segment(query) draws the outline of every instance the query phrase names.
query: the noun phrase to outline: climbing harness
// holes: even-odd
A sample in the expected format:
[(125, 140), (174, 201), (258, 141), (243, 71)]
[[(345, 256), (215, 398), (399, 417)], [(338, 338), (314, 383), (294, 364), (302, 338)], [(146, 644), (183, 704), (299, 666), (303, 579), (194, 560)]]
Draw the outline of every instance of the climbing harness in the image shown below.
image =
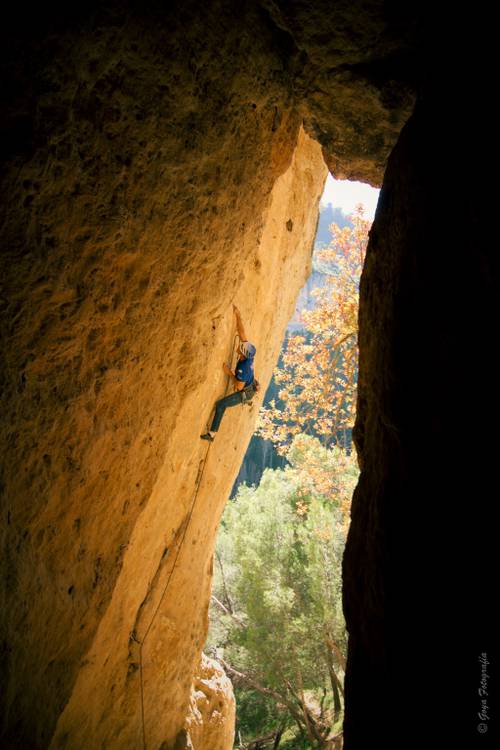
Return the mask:
[[(188, 515), (180, 541), (178, 545), (174, 561), (158, 603), (154, 611), (144, 635), (139, 642), (134, 635), (134, 640), (139, 643), (139, 661), (140, 683), (141, 713), (143, 750), (147, 750), (145, 726), (144, 687), (143, 654), (143, 647), (149, 633), (158, 613), (167, 591), (171, 580), (192, 518), (208, 457), (212, 443), (209, 441), (205, 456), (200, 461), (197, 476), (195, 482), (195, 491)], [(237, 333), (233, 340), (233, 347), (230, 353), (229, 360), (232, 366), (234, 354), (237, 350), (236, 341), (240, 338)], [(228, 374), (225, 390), (225, 396), (227, 393), (230, 379)]]
[(241, 393), (242, 395), (242, 404), (246, 404), (250, 406), (252, 405), (252, 400), (255, 394), (259, 389), (259, 385), (258, 381), (254, 378), (253, 382), (248, 386), (242, 389)]

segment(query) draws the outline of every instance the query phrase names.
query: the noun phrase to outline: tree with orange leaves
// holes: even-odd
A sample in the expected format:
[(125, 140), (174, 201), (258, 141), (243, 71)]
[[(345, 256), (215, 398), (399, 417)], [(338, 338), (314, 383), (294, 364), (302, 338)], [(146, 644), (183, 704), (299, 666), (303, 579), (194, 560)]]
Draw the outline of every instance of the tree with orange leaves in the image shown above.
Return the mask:
[(261, 410), (258, 429), (260, 436), (276, 443), (278, 452), (285, 456), (294, 436), (303, 433), (315, 435), (325, 445), (345, 442), (345, 436), (354, 424), (358, 364), (357, 319), (360, 277), (365, 256), (370, 222), (364, 218), (364, 208), (359, 204), (351, 218), (352, 226), (341, 228), (335, 224), (330, 225), (332, 239), (329, 246), (316, 252), (315, 263), (326, 275), (326, 284), (313, 292), (317, 302), (313, 310), (301, 312), (305, 332), (290, 336), (283, 354), (283, 367), (275, 369), (274, 377), (279, 386), (279, 404), (273, 401)]

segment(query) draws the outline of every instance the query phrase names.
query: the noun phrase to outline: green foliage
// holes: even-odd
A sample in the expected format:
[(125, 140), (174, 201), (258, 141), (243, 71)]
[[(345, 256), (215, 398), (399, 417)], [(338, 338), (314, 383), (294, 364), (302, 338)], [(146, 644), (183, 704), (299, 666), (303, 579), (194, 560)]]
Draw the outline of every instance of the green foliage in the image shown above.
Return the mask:
[[(281, 725), (295, 726), (301, 723), (303, 734), (307, 727), (301, 700), (302, 691), (318, 728), (325, 736), (333, 723), (331, 685), (328, 664), (329, 657), (338, 675), (342, 674), (342, 658), (346, 650), (345, 628), (341, 605), (341, 566), (350, 500), (358, 472), (354, 457), (337, 448), (324, 448), (316, 438), (301, 435), (295, 438), (288, 455), (290, 465), (284, 469), (266, 470), (258, 487), (241, 486), (234, 501), (230, 502), (224, 514), (219, 535), (215, 562), (214, 595), (221, 605), (212, 607), (208, 649), (261, 687), (274, 692), (273, 696), (260, 694), (246, 679), (233, 679), (237, 689), (239, 730), (246, 739), (260, 735)], [(327, 647), (328, 638), (338, 647), (340, 658)]]

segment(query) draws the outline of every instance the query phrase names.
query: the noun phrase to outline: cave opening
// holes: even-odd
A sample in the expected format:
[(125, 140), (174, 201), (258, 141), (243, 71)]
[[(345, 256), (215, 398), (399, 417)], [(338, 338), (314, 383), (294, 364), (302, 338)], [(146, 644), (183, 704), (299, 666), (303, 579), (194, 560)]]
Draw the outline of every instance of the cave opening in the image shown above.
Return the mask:
[[(275, 377), (283, 367), (283, 358), (290, 335), (299, 334), (304, 331), (303, 311), (311, 310), (318, 305), (318, 293), (325, 285), (325, 279), (339, 271), (335, 263), (335, 255), (342, 251), (338, 244), (342, 237), (337, 236), (337, 244), (326, 261), (320, 255), (333, 241), (331, 226), (333, 222), (338, 235), (344, 227), (353, 228), (352, 217), (357, 207), (361, 207), (363, 212), (362, 216), (368, 223), (361, 227), (357, 241), (365, 242), (367, 233), (374, 217), (380, 190), (366, 183), (349, 180), (336, 180), (329, 171), (326, 178), (318, 209), (318, 220), (312, 250), (311, 272), (299, 293), (294, 312), (288, 323), (280, 353), (277, 367), (269, 385), (263, 401), (264, 406), (278, 399), (279, 388)], [(257, 428), (252, 437), (231, 491), (231, 497), (234, 497), (240, 484), (259, 484), (264, 468), (283, 468), (287, 462), (285, 456), (278, 451), (276, 446), (277, 442), (263, 436)], [(345, 447), (353, 445), (351, 431), (344, 428), (339, 432), (335, 441), (343, 443)], [(353, 269), (357, 288), (362, 267), (362, 263)], [(331, 311), (325, 305), (323, 310), (325, 317)], [(344, 237), (342, 245), (345, 249), (345, 241), (349, 238)]]
[(379, 190), (360, 182), (336, 180), (328, 173), (321, 198), (312, 254), (311, 272), (299, 294), (294, 313), (287, 326), (278, 362), (262, 404), (255, 432), (250, 441), (221, 522), (215, 550), (209, 633), (204, 652), (223, 665), (234, 686), (236, 701), (236, 747), (256, 747), (269, 742), (280, 748), (340, 747), (344, 706), (344, 677), (347, 642), (341, 602), (341, 562), (349, 521), (350, 501), (359, 473), (352, 441), (352, 428), (355, 416), (357, 369), (357, 319), (359, 284), (370, 226), (375, 213)]
[[(496, 335), (496, 244), (479, 185), (489, 183), (496, 137), (491, 109), (496, 27), (485, 14), (457, 4), (442, 22), (419, 3), (252, 0), (77, 3), (61, 15), (50, 0), (31, 14), (20, 4), (8, 6), (2, 26), (2, 286), (2, 553), (2, 747), (125, 748), (147, 746), (213, 748), (221, 693), (209, 688), (217, 669), (199, 661), (206, 633), (215, 529), (253, 427), (248, 412), (226, 419), (211, 455), (193, 516), (193, 493), (206, 447), (198, 438), (225, 380), (221, 365), (233, 336), (231, 302), (253, 312), (266, 384), (301, 283), (315, 217), (304, 211), (303, 195), (319, 197), (319, 169), (384, 185), (370, 242), (360, 339), (360, 452), (363, 462), (344, 559), (344, 602), (349, 631), (345, 726), (347, 747), (475, 743), (481, 706), (464, 711), (465, 695), (477, 700), (479, 654), (487, 667), (492, 598), (487, 577), (496, 526), (490, 518), (492, 468), (497, 464), (496, 390), (491, 384)], [(249, 502), (246, 526), (261, 534), (259, 556), (241, 545), (254, 593), (269, 571), (281, 582), (271, 551), (287, 549), (289, 590), (311, 553), (302, 523), (311, 520), (326, 556), (332, 529), (308, 490), (323, 479), (319, 473), (299, 493), (290, 512), (262, 534), (260, 502)], [(270, 665), (280, 639), (302, 658), (298, 645), (311, 640), (317, 574), (298, 592), (313, 614), (306, 620), (274, 620), (275, 639), (262, 639)], [(265, 589), (267, 612), (282, 612), (292, 605), (286, 586)], [(304, 658), (290, 683), (300, 702), (308, 677)], [(149, 632), (144, 651), (144, 718), (140, 706), (140, 644)], [(274, 482), (263, 501), (279, 494), (284, 483)], [(225, 724), (224, 749), (232, 742), (230, 716)], [(474, 174), (475, 188), (463, 189), (466, 172)], [(266, 713), (254, 700), (248, 713)], [(313, 554), (310, 571), (324, 569)], [(442, 711), (448, 693), (454, 710)]]

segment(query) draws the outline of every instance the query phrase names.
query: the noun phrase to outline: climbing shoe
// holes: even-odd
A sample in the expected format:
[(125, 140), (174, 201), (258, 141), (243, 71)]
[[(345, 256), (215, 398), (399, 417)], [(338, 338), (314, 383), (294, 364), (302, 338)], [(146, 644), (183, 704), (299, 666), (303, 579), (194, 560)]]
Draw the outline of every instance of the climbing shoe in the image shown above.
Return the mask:
[(210, 442), (212, 442), (214, 441), (214, 437), (208, 432), (200, 436), (201, 439), (206, 440)]

